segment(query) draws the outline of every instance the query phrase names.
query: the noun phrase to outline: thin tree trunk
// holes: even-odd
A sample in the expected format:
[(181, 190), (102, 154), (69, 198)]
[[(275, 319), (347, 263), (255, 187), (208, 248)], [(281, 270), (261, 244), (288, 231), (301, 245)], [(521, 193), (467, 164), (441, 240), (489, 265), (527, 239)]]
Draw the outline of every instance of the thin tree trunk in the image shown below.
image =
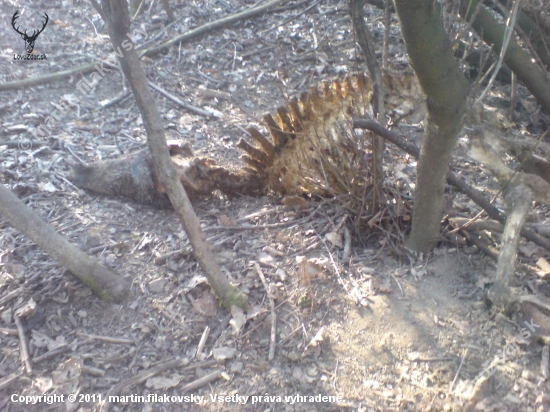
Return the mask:
[[(481, 191), (469, 185), (451, 171), (447, 172), (447, 182), (466, 195), (487, 212), (491, 218), (503, 224), (505, 223), (505, 216), (487, 199)], [(382, 127), (375, 121), (363, 119), (354, 119), (353, 124), (355, 128), (361, 128), (370, 130), (388, 140), (415, 158), (418, 158), (420, 151), (414, 144), (408, 141), (396, 133)], [(521, 231), (522, 236), (540, 246), (545, 248), (550, 251), (550, 241), (546, 238), (539, 235), (533, 230), (524, 227)]]
[(414, 197), (414, 208), (411, 234), (406, 247), (419, 252), (425, 252), (435, 245), (439, 237), (441, 220), (444, 208), (444, 183), (464, 112), (468, 89), (468, 84), (454, 57), (452, 48), (443, 24), (441, 6), (439, 2), (431, 0), (394, 0), (412, 67), (426, 96), (428, 112), (425, 124), (425, 135), (418, 160), (417, 179)]
[(70, 243), (47, 224), (33, 211), (29, 208), (7, 188), (0, 184), (0, 214), (7, 218), (14, 227), (34, 242), (60, 264), (71, 272), (101, 297), (109, 301), (121, 301), (129, 294), (129, 283), (123, 278), (117, 275)]
[[(384, 100), (385, 94), (382, 73), (375, 54), (374, 41), (366, 25), (363, 7), (366, 0), (350, 0), (350, 12), (354, 29), (356, 34), (356, 39), (365, 57), (368, 70), (372, 79), (373, 87), (373, 110), (375, 118), (384, 128), (386, 126), (386, 122)], [(384, 138), (374, 135), (372, 144), (373, 160), (373, 168), (374, 192), (372, 209), (373, 214), (377, 213), (382, 202), (384, 177), (383, 164)]]
[[(530, 53), (519, 45), (514, 35), (510, 39), (504, 58), (504, 63), (516, 74), (518, 78), (529, 90), (547, 113), (550, 114), (550, 83), (545, 74), (537, 64), (533, 62)], [(503, 43), (506, 27), (497, 21), (483, 5), (471, 25), (475, 31), (480, 34), (487, 45), (492, 45), (495, 52), (500, 54)], [(478, 0), (462, 0), (461, 4), (460, 13), (463, 20), (468, 21), (479, 3)]]
[(180, 181), (174, 164), (170, 158), (162, 120), (154, 99), (148, 85), (146, 77), (135, 48), (128, 38), (130, 17), (126, 0), (102, 0), (102, 6), (108, 28), (111, 41), (116, 52), (123, 55), (119, 60), (122, 69), (131, 87), (143, 120), (147, 135), (148, 143), (159, 178), (160, 182), (165, 188), (169, 198), (180, 219), (192, 245), (195, 256), (215, 293), (227, 309), (232, 305), (247, 307), (247, 297), (237, 288), (231, 285), (226, 277), (222, 274), (200, 226), (200, 222)]

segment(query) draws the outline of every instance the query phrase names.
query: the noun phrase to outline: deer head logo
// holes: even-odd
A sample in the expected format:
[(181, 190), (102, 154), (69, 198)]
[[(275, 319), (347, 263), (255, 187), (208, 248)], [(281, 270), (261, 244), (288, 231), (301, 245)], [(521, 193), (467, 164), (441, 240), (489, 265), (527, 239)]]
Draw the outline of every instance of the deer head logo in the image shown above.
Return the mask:
[(45, 20), (41, 29), (37, 30), (33, 30), (32, 35), (28, 35), (26, 30), (23, 32), (21, 32), (18, 26), (16, 28), (16, 20), (20, 17), (19, 10), (14, 13), (12, 20), (12, 26), (17, 33), (20, 34), (24, 41), (25, 41), (27, 54), (31, 54), (34, 48), (35, 42), (39, 35), (44, 29), (48, 23), (49, 19), (48, 14), (44, 13)]

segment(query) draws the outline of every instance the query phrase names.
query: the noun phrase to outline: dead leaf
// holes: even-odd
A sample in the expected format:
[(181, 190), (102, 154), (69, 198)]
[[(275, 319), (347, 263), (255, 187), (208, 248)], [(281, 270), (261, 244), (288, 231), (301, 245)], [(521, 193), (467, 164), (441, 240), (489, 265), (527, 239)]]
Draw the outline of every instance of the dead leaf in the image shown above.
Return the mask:
[(0, 314), (0, 319), (7, 325), (9, 325), (12, 321), (11, 309), (9, 309), (2, 311)]
[(207, 278), (205, 276), (199, 275), (194, 275), (188, 282), (185, 289), (188, 291), (202, 284), (207, 284), (208, 282)]
[(451, 323), (458, 328), (462, 335), (469, 335), (471, 331), (471, 327), (469, 322), (466, 320), (451, 320)]
[(343, 242), (341, 234), (340, 235), (337, 231), (333, 231), (328, 233), (325, 235), (326, 240), (327, 240), (332, 243), (332, 245), (342, 248), (343, 246)]
[(44, 191), (52, 193), (56, 192), (59, 190), (50, 182), (46, 182), (48, 183), (38, 183), (37, 186), (40, 191)]
[(70, 393), (75, 392), (80, 385), (80, 381), (83, 362), (81, 359), (71, 358), (65, 362), (60, 364), (55, 371), (52, 372), (52, 381), (55, 387), (55, 388), (62, 393)]
[(292, 237), (287, 235), (285, 235), (279, 232), (275, 232), (275, 239), (280, 242), (290, 242), (292, 239)]
[(24, 305), (16, 310), (15, 315), (15, 316), (20, 317), (26, 317), (31, 316), (35, 311), (36, 307), (36, 303), (31, 297), (28, 302)]
[(178, 385), (182, 379), (180, 376), (166, 377), (157, 376), (152, 378), (147, 379), (145, 384), (147, 388), (160, 389), (166, 389), (174, 387)]
[(415, 351), (411, 352), (410, 351), (407, 355), (407, 359), (411, 362), (413, 362), (419, 359), (420, 357), (420, 353)]
[(56, 19), (52, 21), (54, 24), (59, 26), (63, 28), (66, 28), (71, 26), (67, 23), (60, 21), (62, 20)]
[(263, 251), (275, 257), (281, 257), (285, 255), (284, 252), (282, 252), (270, 246), (267, 246), (263, 248)]
[(219, 305), (217, 300), (213, 294), (209, 291), (205, 291), (200, 298), (196, 300), (191, 302), (193, 306), (194, 310), (195, 310), (205, 316), (212, 317), (216, 315)]
[(540, 251), (540, 248), (534, 243), (530, 241), (526, 244), (525, 245), (521, 244), (517, 248), (527, 257), (531, 257), (536, 253)]
[(49, 351), (57, 349), (63, 346), (66, 344), (65, 340), (62, 335), (55, 340), (51, 338), (45, 334), (35, 330), (32, 330), (32, 341), (34, 346), (41, 348), (47, 347)]
[(168, 279), (162, 278), (158, 279), (155, 279), (149, 282), (148, 286), (150, 291), (153, 293), (161, 293), (168, 282)]
[(537, 267), (538, 267), (541, 269), (543, 277), (544, 276), (550, 274), (550, 264), (545, 258), (541, 257), (536, 263)]
[(248, 308), (247, 312), (246, 317), (247, 320), (252, 319), (256, 317), (261, 314), (266, 312), (266, 309), (259, 305), (252, 305), (252, 306)]
[(476, 281), (476, 286), (481, 289), (485, 289), (485, 286), (490, 284), (494, 282), (494, 281), (491, 277), (487, 276), (479, 276), (477, 282)]
[(226, 227), (233, 227), (238, 225), (234, 219), (222, 214), (218, 217), (218, 221), (219, 225)]
[(295, 207), (298, 209), (305, 209), (309, 207), (309, 205), (307, 201), (301, 197), (299, 196), (287, 196), (283, 199), (283, 203), (286, 207), (290, 208)]
[(201, 85), (196, 89), (197, 93), (198, 96), (204, 99), (216, 99), (214, 98), (223, 99), (229, 99), (232, 97), (229, 93), (217, 91), (216, 90), (208, 89), (205, 86)]
[(311, 278), (316, 276), (323, 272), (324, 269), (322, 265), (318, 264), (314, 259), (308, 260), (303, 256), (297, 256), (296, 261), (298, 265), (298, 273), (300, 276), (301, 286), (309, 286)]
[(385, 293), (388, 294), (393, 292), (393, 290), (391, 284), (391, 278), (388, 276), (387, 275), (379, 284), (378, 289), (381, 293)]
[(268, 265), (273, 261), (273, 257), (270, 255), (262, 251), (258, 253), (257, 258), (258, 262)]
[(229, 322), (229, 323), (233, 328), (232, 334), (234, 335), (238, 335), (243, 327), (247, 320), (247, 318), (243, 310), (240, 308), (236, 306), (232, 306), (231, 309), (231, 314), (233, 317)]
[(417, 269), (411, 266), (411, 270), (410, 268), (411, 273), (415, 279), (417, 281), (421, 280), (422, 277), (427, 274), (427, 270), (422, 268), (421, 269)]
[(215, 360), (224, 360), (233, 358), (236, 352), (236, 349), (232, 347), (219, 347), (221, 348), (216, 348), (212, 349), (212, 354)]
[(53, 387), (53, 383), (51, 378), (47, 377), (37, 377), (33, 379), (33, 386), (38, 389), (39, 393), (43, 394), (48, 391)]
[(350, 292), (348, 296), (353, 300), (355, 304), (360, 304), (363, 306), (368, 306), (368, 300), (366, 299), (367, 295), (362, 289), (356, 286), (354, 286), (352, 290)]
[(313, 355), (317, 357), (320, 355), (321, 350), (320, 346), (326, 337), (326, 331), (324, 325), (310, 341), (304, 350), (302, 357), (305, 357)]
[(4, 265), (5, 270), (10, 274), (18, 277), (22, 274), (27, 270), (27, 268), (24, 264), (10, 262), (6, 262)]
[(314, 277), (318, 275), (323, 272), (323, 270), (322, 266), (321, 266), (316, 263), (312, 261), (307, 261), (305, 267), (305, 273), (309, 278)]

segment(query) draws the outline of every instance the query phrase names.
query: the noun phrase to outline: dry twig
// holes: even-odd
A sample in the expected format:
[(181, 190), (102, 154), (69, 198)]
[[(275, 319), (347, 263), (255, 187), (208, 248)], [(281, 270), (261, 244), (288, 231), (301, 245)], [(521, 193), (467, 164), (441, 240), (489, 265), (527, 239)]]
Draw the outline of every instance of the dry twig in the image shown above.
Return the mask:
[(254, 262), (255, 269), (259, 276), (263, 284), (267, 294), (270, 303), (271, 315), (271, 324), (270, 347), (268, 356), (268, 360), (271, 361), (274, 359), (275, 348), (276, 344), (276, 324), (277, 320), (274, 301), (271, 295), (270, 290), (264, 275), (262, 271), (258, 262)]

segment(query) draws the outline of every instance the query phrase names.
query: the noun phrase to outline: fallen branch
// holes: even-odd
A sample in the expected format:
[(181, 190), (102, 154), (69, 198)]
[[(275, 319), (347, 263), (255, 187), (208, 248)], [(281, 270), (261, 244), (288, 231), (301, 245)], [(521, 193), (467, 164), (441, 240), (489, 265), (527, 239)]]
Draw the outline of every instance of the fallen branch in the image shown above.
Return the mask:
[[(466, 195), (479, 206), (484, 209), (491, 218), (503, 224), (505, 223), (506, 217), (494, 206), (485, 198), (482, 192), (470, 186), (460, 178), (450, 171), (447, 174), (447, 182), (459, 190)], [(372, 120), (362, 119), (354, 119), (353, 124), (354, 128), (367, 129), (372, 131), (394, 144), (412, 156), (418, 158), (420, 150), (417, 146), (395, 133), (383, 127), (378, 123)], [(550, 251), (550, 240), (540, 236), (531, 230), (524, 227), (521, 230), (521, 235), (527, 239), (544, 248)]]
[(139, 384), (143, 383), (148, 379), (175, 368), (185, 367), (179, 370), (179, 372), (190, 371), (199, 368), (203, 368), (218, 364), (218, 360), (212, 360), (203, 362), (195, 363), (188, 365), (189, 361), (185, 359), (175, 359), (161, 364), (155, 367), (140, 373), (133, 377), (121, 382), (113, 387), (108, 393), (107, 400), (101, 409), (102, 412), (106, 412), (111, 409), (112, 403), (108, 400), (112, 396), (116, 396), (124, 390), (128, 390)]
[(5, 146), (10, 149), (15, 149), (15, 148), (19, 149), (30, 150), (37, 147), (42, 147), (48, 144), (47, 142), (31, 141), (26, 141), (16, 140), (14, 141), (0, 141), (0, 147)]
[(465, 226), (468, 222), (469, 223), (472, 219), (467, 218), (450, 218), (449, 223), (455, 228), (459, 228), (464, 229), (470, 232), (473, 232), (485, 230), (489, 231), (502, 233), (504, 229), (503, 225), (497, 221), (484, 219), (479, 219)]
[[(469, 224), (465, 229), (471, 232), (486, 230), (488, 231), (502, 233), (504, 229), (504, 225), (498, 222), (493, 220), (483, 219), (479, 219)], [(449, 219), (449, 223), (456, 228), (460, 228), (473, 220), (469, 218), (464, 218), (456, 217)], [(525, 223), (524, 226), (535, 230), (545, 230), (550, 227), (549, 225), (542, 223)]]
[(521, 185), (518, 185), (505, 194), (505, 200), (507, 205), (511, 211), (506, 222), (502, 238), (496, 274), (496, 279), (508, 285), (514, 272), (517, 248), (520, 239), (519, 232), (523, 225), (532, 202), (533, 197), (529, 189)]
[(153, 83), (148, 81), (149, 86), (163, 95), (176, 103), (186, 109), (197, 114), (208, 117), (220, 117), (219, 114), (211, 109), (209, 110), (201, 109), (184, 102), (180, 99)]
[(499, 151), (501, 141), (481, 127), (477, 127), (469, 133), (468, 154), (471, 158), (484, 165), (499, 181), (506, 205), (510, 211), (505, 224), (501, 242), (495, 280), (488, 292), (488, 297), (493, 303), (507, 311), (511, 310), (517, 301), (509, 288), (509, 284), (514, 274), (517, 249), (520, 238), (520, 233), (533, 199), (550, 206), (550, 184), (537, 175), (523, 173), (509, 168), (502, 160)]
[(270, 303), (271, 317), (271, 323), (270, 346), (268, 356), (268, 361), (272, 361), (274, 358), (276, 342), (276, 332), (277, 316), (276, 314), (274, 300), (270, 291), (268, 284), (258, 262), (254, 262), (254, 266), (257, 273), (260, 278), (265, 289)]
[(121, 301), (128, 296), (129, 284), (124, 278), (115, 274), (70, 243), (42, 220), (35, 212), (30, 209), (7, 188), (0, 183), (0, 214), (6, 217), (13, 226), (24, 234), (59, 263), (66, 268), (105, 300)]
[(33, 77), (25, 79), (0, 84), (0, 91), (16, 90), (18, 89), (36, 86), (48, 83), (75, 75), (88, 73), (94, 70), (97, 63), (91, 63), (84, 65), (66, 70), (37, 77)]
[[(152, 47), (139, 53), (139, 57), (148, 56), (152, 56), (171, 46), (201, 34), (207, 32), (261, 13), (266, 10), (284, 1), (285, 0), (274, 0), (264, 5), (259, 7), (249, 9), (242, 12), (205, 24), (180, 35), (168, 41), (157, 46)], [(85, 74), (93, 71), (98, 63), (91, 63), (66, 70), (42, 76), (0, 84), (0, 91), (15, 90), (44, 84), (59, 80), (78, 74)]]
[(11, 383), (20, 378), (22, 376), (14, 373), (1, 380), (0, 381), (0, 390), (4, 390), (4, 389), (9, 387)]
[(207, 32), (244, 19), (261, 13), (274, 6), (285, 1), (283, 0), (274, 0), (264, 5), (259, 7), (249, 9), (239, 13), (214, 21), (193, 29), (174, 38), (160, 45), (145, 50), (142, 55), (150, 56), (154, 55), (171, 46), (195, 36)]
[(0, 307), (2, 307), (8, 302), (13, 299), (14, 299), (19, 296), (25, 292), (25, 288), (19, 288), (10, 292), (2, 298), (0, 300)]
[(198, 389), (201, 387), (218, 379), (222, 376), (222, 370), (217, 370), (196, 380), (185, 385), (181, 389), (181, 393), (185, 394)]
[(31, 362), (27, 343), (25, 335), (25, 330), (21, 320), (21, 316), (14, 316), (14, 321), (16, 325), (18, 331), (20, 344), (19, 348), (21, 361), (25, 364), (27, 374), (32, 374), (32, 366)]
[(461, 229), (460, 233), (464, 235), (470, 242), (476, 246), (481, 250), (488, 256), (497, 261), (499, 257), (499, 253), (487, 244), (477, 237), (477, 235), (466, 230), (471, 228), (469, 227), (466, 229)]

